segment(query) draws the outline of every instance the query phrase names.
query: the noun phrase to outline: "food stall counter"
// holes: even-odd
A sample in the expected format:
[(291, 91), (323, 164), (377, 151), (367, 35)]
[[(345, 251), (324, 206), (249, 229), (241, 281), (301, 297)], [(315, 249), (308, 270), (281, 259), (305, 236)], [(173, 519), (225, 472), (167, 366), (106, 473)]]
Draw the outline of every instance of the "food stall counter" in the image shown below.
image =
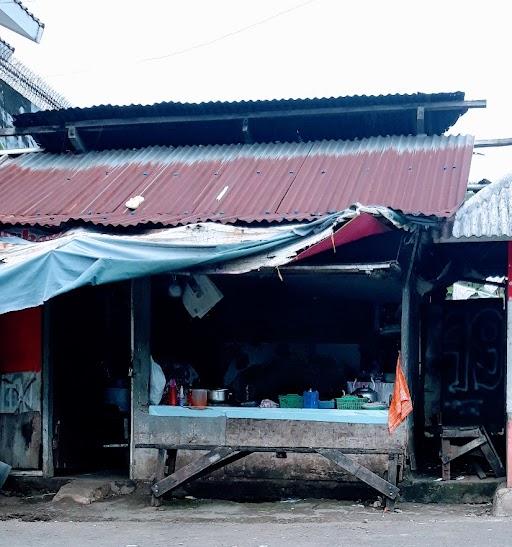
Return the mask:
[(198, 408), (163, 405), (149, 406), (149, 414), (153, 416), (170, 417), (209, 418), (217, 418), (224, 417), (232, 419), (293, 420), (337, 423), (370, 424), (383, 425), (388, 423), (388, 410), (354, 410), (287, 408), (234, 407), (210, 406), (203, 409)]

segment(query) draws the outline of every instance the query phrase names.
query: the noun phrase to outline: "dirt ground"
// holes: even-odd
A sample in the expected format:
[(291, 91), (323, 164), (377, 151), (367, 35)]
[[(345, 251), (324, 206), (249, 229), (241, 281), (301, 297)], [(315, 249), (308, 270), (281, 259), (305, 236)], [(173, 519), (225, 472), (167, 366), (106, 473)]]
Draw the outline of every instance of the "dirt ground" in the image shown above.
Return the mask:
[(472, 505), (400, 504), (395, 512), (390, 513), (369, 504), (328, 500), (310, 500), (290, 499), (279, 502), (247, 503), (194, 499), (172, 500), (157, 508), (150, 507), (147, 495), (136, 493), (129, 496), (114, 498), (84, 506), (67, 501), (53, 503), (51, 494), (21, 497), (0, 495), (0, 544), (12, 547), (38, 545), (66, 546), (70, 545), (141, 546), (165, 545), (204, 546), (253, 546), (368, 545), (377, 543), (381, 546), (455, 545), (512, 545), (512, 520), (491, 517), (491, 504)]

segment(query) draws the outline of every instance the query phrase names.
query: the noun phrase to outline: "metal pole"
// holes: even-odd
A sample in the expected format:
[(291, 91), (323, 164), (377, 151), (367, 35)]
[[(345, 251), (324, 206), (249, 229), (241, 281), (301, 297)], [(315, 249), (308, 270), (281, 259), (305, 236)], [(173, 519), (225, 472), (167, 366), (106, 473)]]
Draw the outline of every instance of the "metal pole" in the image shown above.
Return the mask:
[(508, 241), (508, 245), (507, 292), (507, 327), (506, 372), (506, 411), (507, 415), (506, 438), (507, 447), (506, 454), (507, 488), (512, 488), (512, 241)]

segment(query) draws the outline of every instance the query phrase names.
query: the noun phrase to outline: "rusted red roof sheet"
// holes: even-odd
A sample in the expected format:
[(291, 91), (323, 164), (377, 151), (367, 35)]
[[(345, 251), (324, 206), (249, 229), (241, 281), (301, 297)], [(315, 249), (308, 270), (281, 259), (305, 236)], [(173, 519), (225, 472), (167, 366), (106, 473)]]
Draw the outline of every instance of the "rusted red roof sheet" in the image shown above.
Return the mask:
[(294, 260), (299, 261), (323, 252), (328, 251), (335, 252), (337, 247), (368, 237), (381, 234), (391, 230), (388, 226), (381, 222), (371, 214), (363, 212), (348, 221), (335, 231), (332, 236), (322, 240), (312, 245), (297, 255)]
[[(405, 137), (380, 137), (355, 141), (336, 141), (169, 148), (165, 147), (86, 153), (81, 155), (36, 153), (5, 159), (0, 165), (0, 223), (7, 224), (50, 226), (86, 222), (104, 226), (173, 225), (202, 221), (239, 222), (258, 222), (305, 221), (346, 208), (355, 203), (385, 206), (415, 215), (451, 216), (462, 202), (466, 190), (474, 139), (466, 136), (409, 136)], [(127, 200), (138, 195), (145, 197), (143, 203), (133, 212), (126, 207)]]

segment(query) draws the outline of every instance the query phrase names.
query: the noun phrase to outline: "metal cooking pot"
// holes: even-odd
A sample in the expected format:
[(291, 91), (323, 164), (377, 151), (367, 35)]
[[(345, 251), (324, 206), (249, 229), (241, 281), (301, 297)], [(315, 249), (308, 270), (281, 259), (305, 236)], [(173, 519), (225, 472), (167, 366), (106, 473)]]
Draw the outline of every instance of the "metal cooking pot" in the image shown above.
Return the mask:
[[(353, 391), (352, 394), (357, 396), (362, 397), (368, 400), (368, 402), (377, 402), (379, 397), (377, 392), (373, 389), (368, 386), (366, 387), (360, 387)], [(373, 388), (376, 388), (373, 378), (372, 379)]]
[(218, 389), (208, 390), (208, 400), (213, 403), (226, 403), (230, 394), (228, 389), (222, 388), (224, 389)]

